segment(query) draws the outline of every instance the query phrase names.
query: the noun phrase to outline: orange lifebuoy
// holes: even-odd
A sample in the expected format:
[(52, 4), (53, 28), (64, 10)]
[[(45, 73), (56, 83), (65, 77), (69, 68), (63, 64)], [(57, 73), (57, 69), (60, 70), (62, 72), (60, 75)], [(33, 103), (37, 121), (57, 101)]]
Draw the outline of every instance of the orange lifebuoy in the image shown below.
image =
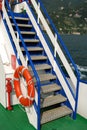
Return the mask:
[[(34, 83), (31, 75), (27, 68), (26, 68), (23, 66), (19, 66), (16, 70), (14, 74), (14, 88), (16, 95), (19, 100), (20, 103), (24, 106), (31, 106), (33, 103), (35, 96), (35, 92)], [(20, 75), (22, 75), (26, 81), (27, 85), (27, 97), (24, 97), (21, 90), (20, 85)]]

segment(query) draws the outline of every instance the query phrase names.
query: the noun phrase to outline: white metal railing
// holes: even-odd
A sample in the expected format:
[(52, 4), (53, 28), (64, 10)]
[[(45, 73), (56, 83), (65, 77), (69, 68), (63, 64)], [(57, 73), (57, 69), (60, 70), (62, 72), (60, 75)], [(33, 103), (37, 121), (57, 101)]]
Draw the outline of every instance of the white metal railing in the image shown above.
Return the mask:
[(26, 62), (22, 53), (21, 49), (19, 45), (19, 41), (18, 37), (16, 37), (15, 33), (12, 27), (12, 25), (9, 19), (9, 17), (7, 13), (6, 9), (4, 5), (4, 0), (2, 6), (3, 15), (3, 19), (5, 19), (9, 29), (11, 33), (12, 38), (16, 47), (18, 57), (16, 58), (20, 58), (20, 62), (21, 60), (22, 65), (27, 66), (26, 63)]

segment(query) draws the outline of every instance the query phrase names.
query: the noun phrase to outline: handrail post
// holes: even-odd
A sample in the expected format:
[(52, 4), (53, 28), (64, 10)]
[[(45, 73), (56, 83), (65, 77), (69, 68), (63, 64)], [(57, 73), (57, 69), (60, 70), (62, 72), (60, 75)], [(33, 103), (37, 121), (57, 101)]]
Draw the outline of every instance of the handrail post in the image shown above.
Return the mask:
[(37, 22), (39, 25), (40, 15), (40, 10), (39, 12), (40, 8), (40, 2), (38, 2), (38, 11)]
[(78, 103), (78, 99), (79, 93), (79, 89), (80, 77), (78, 75), (77, 81), (76, 94), (75, 107), (74, 116), (73, 114), (73, 119), (76, 119), (76, 115)]
[[(54, 49), (54, 60), (56, 57), (57, 52), (56, 47), (57, 49), (56, 44), (57, 38), (57, 34), (55, 33), (54, 46), (55, 44)], [(54, 62), (54, 67), (53, 65), (54, 72), (56, 68), (55, 67), (55, 60)]]
[(26, 54), (25, 63), (26, 61), (26, 66), (28, 66), (28, 58)]
[(17, 44), (19, 44), (19, 33), (17, 31)]
[(55, 32), (55, 37), (54, 42), (55, 46), (54, 47), (54, 57), (56, 57), (56, 51), (57, 53), (56, 47), (57, 35)]

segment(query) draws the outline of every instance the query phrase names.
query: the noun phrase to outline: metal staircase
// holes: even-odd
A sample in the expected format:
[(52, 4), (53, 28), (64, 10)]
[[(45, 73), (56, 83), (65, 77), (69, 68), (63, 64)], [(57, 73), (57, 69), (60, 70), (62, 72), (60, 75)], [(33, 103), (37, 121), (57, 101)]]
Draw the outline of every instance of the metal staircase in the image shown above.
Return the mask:
[[(36, 96), (34, 104), (31, 109), (32, 109), (32, 114), (28, 112), (28, 108), (25, 108), (26, 110), (27, 115), (31, 124), (33, 124), (36, 129), (40, 130), (40, 125), (46, 123), (64, 116), (70, 115), (74, 118), (76, 117), (76, 113), (78, 96), (78, 92), (79, 80), (78, 81), (79, 76), (78, 71), (73, 61), (63, 43), (60, 37), (57, 33), (54, 36), (40, 10), (40, 2), (39, 0), (39, 5), (36, 0), (32, 0), (32, 5), (35, 10), (33, 14), (32, 8), (27, 1), (22, 2), (21, 5), (18, 2), (19, 6), (25, 6), (23, 7), (27, 10), (26, 11), (25, 13), (15, 13), (11, 11), (8, 1), (6, 1), (6, 5), (8, 9), (6, 13), (6, 10), (4, 6), (3, 8), (3, 12), (5, 12), (4, 22), (10, 38), (16, 57), (18, 61), (19, 65), (23, 65), (27, 67), (31, 73), (35, 84), (36, 90)], [(62, 42), (61, 46), (65, 49), (67, 55), (70, 60), (77, 74), (77, 78), (73, 71), (59, 45), (59, 44), (57, 40), (57, 37), (61, 44)], [(46, 33), (49, 37), (51, 42), (52, 42), (50, 45), (48, 41), (44, 35), (43, 31), (40, 26), (41, 24), (44, 26)], [(60, 59), (68, 74), (68, 78), (63, 72), (61, 66), (58, 61)], [(34, 13), (37, 13), (38, 17), (38, 21), (35, 16), (34, 16)], [(50, 48), (52, 44), (53, 48)], [(53, 54), (53, 50), (54, 48), (54, 52)], [(33, 123), (36, 122), (35, 124)]]
[[(41, 44), (41, 43), (38, 38), (36, 32), (35, 32), (33, 27), (31, 23), (30, 25), (30, 20), (27, 18), (19, 17), (15, 17), (15, 19), (19, 28), (23, 38), (28, 51), (30, 55), (36, 70), (39, 76), (41, 84), (41, 93), (40, 97), (41, 103), (40, 105), (41, 109), (41, 124), (48, 122), (61, 117), (64, 116), (68, 115), (72, 113), (72, 110), (68, 107), (66, 106), (67, 98), (61, 94), (61, 88), (57, 81), (58, 80), (56, 75), (53, 70), (51, 64), (50, 66), (49, 60), (46, 54), (45, 53), (44, 49)], [(24, 47), (21, 45), (21, 41), (19, 38), (19, 43), (21, 47), (21, 50), (25, 58), (26, 58), (25, 51)], [(30, 73), (31, 71), (32, 76), (34, 75), (32, 71), (31, 67), (28, 62), (28, 66)], [(11, 22), (14, 29), (15, 34), (17, 34), (17, 31), (15, 31), (15, 26), (12, 22), (12, 18), (10, 17)], [(36, 84), (36, 81), (35, 76), (33, 79)]]

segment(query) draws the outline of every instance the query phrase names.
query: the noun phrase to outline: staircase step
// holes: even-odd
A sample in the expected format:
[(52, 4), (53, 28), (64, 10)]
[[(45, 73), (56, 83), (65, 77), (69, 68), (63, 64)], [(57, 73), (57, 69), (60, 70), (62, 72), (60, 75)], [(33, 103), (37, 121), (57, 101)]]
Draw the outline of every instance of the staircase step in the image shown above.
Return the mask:
[(40, 74), (39, 77), (40, 77), (40, 81), (51, 80), (56, 79), (56, 76), (52, 74)]
[(45, 64), (38, 64), (40, 65), (35, 65), (36, 70), (42, 70), (51, 69), (52, 68), (51, 65)]
[(68, 99), (60, 94), (59, 94), (55, 96), (52, 96), (54, 95), (46, 97), (45, 99), (41, 99), (41, 108), (47, 107), (53, 105), (64, 102)]
[(47, 57), (45, 56), (40, 55), (36, 56), (31, 56), (31, 58), (33, 61), (38, 60), (47, 60)]
[(72, 113), (72, 110), (66, 106), (60, 106), (62, 107), (55, 108), (51, 110), (46, 111), (42, 113), (41, 122), (41, 124), (43, 124), (51, 121), (59, 118), (70, 114)]
[[(27, 47), (28, 51), (43, 51), (43, 48), (39, 47)], [(20, 50), (25, 51), (23, 47), (20, 48), (22, 49)]]
[[(52, 74), (39, 74), (40, 81), (42, 82), (51, 80), (55, 80), (56, 78), (56, 76)], [(36, 79), (34, 77), (34, 81), (36, 84)]]
[[(35, 32), (27, 31), (22, 31), (19, 33), (23, 34), (34, 35), (35, 35)], [(17, 31), (14, 32), (17, 33)]]
[[(40, 65), (35, 65), (35, 68), (37, 71), (41, 70), (45, 70), (53, 68), (49, 65), (47, 64), (38, 64)], [(29, 70), (32, 71), (31, 67), (29, 65)]]
[[(21, 17), (15, 17), (16, 20), (22, 20), (29, 21), (29, 18)], [(12, 19), (11, 15), (10, 18)]]
[[(40, 41), (37, 39), (24, 39), (24, 42), (36, 43)], [(21, 41), (22, 40), (18, 41), (21, 42)]]
[[(30, 27), (31, 29), (32, 25), (24, 24), (23, 24), (16, 24), (20, 27)], [(12, 26), (14, 26), (16, 25), (12, 23)]]
[(61, 87), (55, 83), (53, 84), (46, 85), (41, 87), (41, 92), (43, 93), (47, 93), (57, 91), (61, 89)]

